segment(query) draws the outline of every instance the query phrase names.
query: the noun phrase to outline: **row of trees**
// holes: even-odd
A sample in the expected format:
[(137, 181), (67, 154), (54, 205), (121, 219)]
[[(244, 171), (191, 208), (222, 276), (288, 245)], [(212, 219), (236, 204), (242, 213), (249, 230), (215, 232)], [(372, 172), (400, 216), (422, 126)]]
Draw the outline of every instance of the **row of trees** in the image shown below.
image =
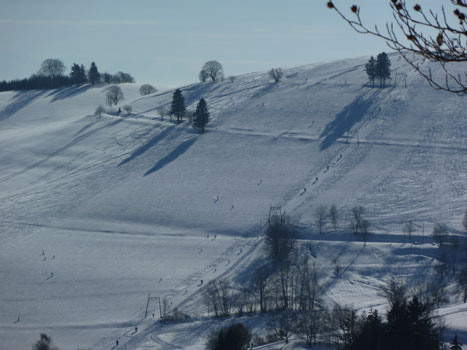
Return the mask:
[[(443, 322), (435, 323), (432, 313), (434, 304), (429, 299), (422, 299), (415, 295), (409, 296), (405, 285), (391, 281), (382, 291), (390, 305), (384, 319), (377, 311), (372, 311), (368, 314), (364, 313), (358, 316), (356, 310), (336, 304), (330, 309), (318, 302), (311, 308), (293, 310), (289, 309), (277, 309), (269, 310), (269, 320), (266, 327), (273, 333), (267, 338), (274, 339), (283, 339), (287, 343), (293, 333), (304, 341), (311, 347), (319, 343), (331, 344), (336, 345), (338, 349), (353, 350), (379, 349), (384, 350), (400, 349), (423, 350), (438, 350), (441, 343), (441, 335), (443, 331)], [(214, 344), (225, 336), (226, 329), (223, 329), (210, 338), (207, 345), (209, 349), (215, 349)], [(228, 309), (229, 299), (227, 295), (220, 306)], [(223, 283), (219, 286), (227, 291), (227, 284)], [(219, 313), (218, 316), (226, 316), (230, 313)], [(458, 343), (456, 337), (452, 343)], [(209, 292), (205, 292), (206, 298)]]
[(317, 265), (308, 263), (310, 256), (306, 255), (299, 258), (295, 250), (297, 231), (289, 216), (283, 214), (271, 216), (266, 230), (265, 241), (265, 247), (270, 260), (256, 269), (250, 282), (240, 287), (235, 287), (226, 280), (214, 280), (208, 284), (203, 294), (204, 300), (209, 312), (217, 316), (226, 316), (232, 313), (255, 312), (266, 313), (280, 310), (295, 311), (313, 310), (319, 303), (322, 292), (319, 282), (320, 272)]
[[(448, 301), (446, 294), (446, 276), (441, 273), (435, 275), (433, 279), (414, 287), (410, 296), (406, 285), (392, 281), (381, 291), (388, 301), (390, 307), (384, 318), (376, 311), (358, 316), (355, 310), (337, 305), (330, 309), (326, 308), (322, 302), (324, 292), (320, 282), (320, 270), (307, 252), (299, 254), (296, 248), (297, 230), (290, 217), (284, 214), (270, 216), (265, 232), (265, 250), (269, 259), (266, 263), (257, 268), (249, 282), (241, 286), (235, 286), (226, 280), (216, 280), (209, 283), (203, 293), (203, 298), (209, 312), (219, 317), (227, 316), (233, 313), (253, 312), (268, 313), (270, 317), (269, 328), (275, 335), (287, 341), (291, 333), (300, 337), (310, 346), (320, 342), (335, 344), (340, 348), (347, 350), (360, 349), (438, 349), (441, 344), (442, 327), (438, 327), (432, 316), (432, 311)], [(354, 234), (363, 234), (369, 227), (363, 206), (354, 206), (351, 211), (350, 226)], [(467, 267), (461, 270), (456, 279), (456, 283), (466, 302), (467, 298)], [(337, 218), (337, 210), (334, 205), (329, 208), (322, 206), (318, 211), (328, 218), (332, 217)], [(459, 343), (456, 337), (451, 341), (454, 350)]]
[(391, 64), (390, 60), (388, 56), (384, 51), (377, 56), (376, 61), (372, 55), (369, 60), (369, 61), (365, 66), (365, 70), (368, 76), (370, 83), (371, 81), (373, 88), (375, 84), (375, 80), (378, 80), (381, 88), (385, 88), (385, 83), (387, 79), (390, 79), (390, 75), (391, 71), (390, 68)]
[(73, 63), (69, 76), (65, 74), (66, 68), (62, 60), (49, 58), (43, 61), (39, 70), (29, 78), (0, 82), (0, 91), (15, 90), (44, 89), (58, 88), (65, 86), (78, 86), (90, 83), (91, 85), (104, 84), (134, 83), (135, 79), (128, 73), (120, 72), (113, 74), (99, 72), (95, 63), (92, 62), (88, 71), (82, 64)]
[[(296, 248), (297, 230), (290, 217), (284, 214), (274, 215), (269, 219), (265, 234), (265, 247), (269, 261), (257, 269), (249, 283), (240, 287), (231, 285), (228, 280), (220, 280), (212, 281), (205, 290), (204, 300), (208, 310), (216, 316), (226, 316), (232, 313), (245, 311), (262, 313), (280, 310), (298, 311), (313, 310), (320, 302), (322, 295), (322, 290), (320, 284), (320, 270), (317, 265), (309, 262), (310, 256), (306, 255), (299, 257)], [(457, 273), (455, 268), (457, 252), (455, 241), (440, 245), (439, 263), (436, 267), (436, 273), (433, 280), (428, 281), (418, 288), (418, 295), (428, 301), (439, 307), (448, 301), (446, 293), (448, 277), (447, 273), (452, 271), (458, 291), (462, 294), (463, 300), (467, 302), (467, 265)], [(350, 226), (353, 234), (362, 236), (365, 246), (368, 237), (370, 224), (365, 215), (365, 208), (361, 206), (356, 206), (351, 209)], [(323, 206), (318, 207), (317, 223), (322, 224), (324, 217), (331, 218), (335, 226), (337, 219), (337, 210), (334, 205), (328, 209)], [(336, 277), (340, 277), (340, 269), (336, 259), (335, 273)], [(437, 238), (439, 226), (435, 226), (433, 236), (435, 243)], [(310, 246), (310, 255), (315, 255)]]

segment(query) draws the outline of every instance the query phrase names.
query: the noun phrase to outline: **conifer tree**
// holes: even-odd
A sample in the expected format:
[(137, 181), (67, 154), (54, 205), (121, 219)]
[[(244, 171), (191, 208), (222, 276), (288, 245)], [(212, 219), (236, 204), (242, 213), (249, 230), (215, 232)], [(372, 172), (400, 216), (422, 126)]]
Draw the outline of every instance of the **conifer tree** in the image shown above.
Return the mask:
[(205, 130), (205, 126), (208, 124), (209, 120), (209, 113), (206, 101), (202, 98), (201, 97), (198, 104), (195, 112), (193, 116), (193, 126), (201, 131), (203, 134)]
[(177, 120), (177, 124), (181, 122), (185, 113), (185, 103), (184, 98), (179, 88), (174, 92), (171, 107), (171, 114), (176, 116)]
[(88, 79), (92, 86), (93, 85), (98, 84), (100, 81), (100, 74), (98, 71), (97, 67), (94, 62), (92, 62), (88, 73)]
[(380, 83), (380, 87), (383, 88), (385, 87), (385, 81), (390, 78), (390, 69), (391, 63), (389, 59), (389, 58), (385, 52), (381, 52), (383, 53), (378, 54), (376, 62), (375, 70), (376, 76), (379, 79)]
[(87, 79), (85, 69), (83, 65), (79, 65), (75, 63), (74, 63), (71, 68), (70, 79), (72, 84), (81, 85), (86, 83)]
[(372, 55), (370, 59), (368, 62), (365, 66), (365, 70), (368, 76), (369, 81), (372, 83), (372, 87), (374, 87), (374, 85), (376, 77), (376, 62), (373, 56)]

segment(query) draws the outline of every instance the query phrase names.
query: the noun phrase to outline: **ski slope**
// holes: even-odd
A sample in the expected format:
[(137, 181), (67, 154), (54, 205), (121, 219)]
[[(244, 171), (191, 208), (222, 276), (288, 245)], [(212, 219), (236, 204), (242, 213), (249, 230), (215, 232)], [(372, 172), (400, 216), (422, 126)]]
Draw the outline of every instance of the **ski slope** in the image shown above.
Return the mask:
[[(431, 275), (439, 257), (429, 235), (434, 224), (444, 224), (453, 234), (462, 235), (461, 220), (467, 203), (467, 140), (466, 119), (467, 101), (464, 97), (433, 90), (395, 54), (391, 54), (393, 74), (406, 73), (407, 79), (385, 89), (369, 88), (363, 68), (369, 57), (363, 57), (286, 69), (283, 81), (274, 84), (265, 71), (238, 76), (234, 82), (194, 84), (181, 88), (188, 108), (194, 110), (200, 97), (206, 98), (212, 118), (205, 134), (199, 135), (186, 123), (176, 125), (158, 115), (157, 108), (170, 106), (173, 90), (140, 97), (137, 84), (122, 84), (126, 104), (133, 107), (133, 115), (92, 115), (97, 105), (105, 103), (105, 87), (81, 87), (44, 91), (0, 92), (0, 201), (2, 232), (0, 240), (0, 348), (29, 348), (41, 331), (51, 335), (59, 349), (109, 349), (117, 340), (133, 349), (158, 348), (202, 348), (206, 334), (216, 324), (200, 321), (186, 326), (185, 337), (156, 337), (153, 331), (161, 326), (143, 318), (148, 294), (167, 298), (172, 304), (196, 316), (206, 312), (198, 294), (209, 280), (220, 276), (239, 281), (263, 256), (261, 235), (271, 205), (279, 205), (300, 225), (302, 250), (312, 249), (316, 261), (322, 268), (327, 302), (347, 302), (359, 309), (384, 308), (385, 302), (378, 290), (390, 277), (404, 277), (415, 282)], [(348, 233), (348, 212), (354, 205), (365, 205), (373, 233), (367, 247)], [(442, 311), (462, 342), (467, 343), (467, 312), (450, 288), (452, 304)], [(316, 233), (313, 211), (321, 204), (336, 204), (341, 217), (336, 234), (328, 225), (323, 236)], [(404, 241), (401, 225), (412, 219), (417, 228), (412, 245)], [(338, 263), (343, 269), (343, 275), (336, 279), (331, 273)], [(176, 327), (163, 332), (177, 334)], [(158, 309), (150, 305), (150, 315)]]

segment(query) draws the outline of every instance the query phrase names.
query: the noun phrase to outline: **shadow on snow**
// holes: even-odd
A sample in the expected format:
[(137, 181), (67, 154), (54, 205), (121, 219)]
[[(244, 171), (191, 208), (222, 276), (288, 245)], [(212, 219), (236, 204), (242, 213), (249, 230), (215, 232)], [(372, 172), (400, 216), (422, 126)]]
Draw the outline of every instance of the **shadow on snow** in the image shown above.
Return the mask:
[(186, 141), (185, 141), (179, 145), (171, 152), (166, 156), (160, 160), (149, 170), (145, 173), (145, 176), (157, 171), (164, 167), (182, 155), (193, 145), (197, 138), (195, 137)]
[(137, 157), (141, 155), (147, 151), (151, 148), (156, 144), (169, 135), (172, 130), (176, 125), (173, 125), (164, 130), (158, 134), (146, 143), (134, 151), (130, 156), (123, 160), (117, 165), (120, 166), (131, 161)]
[(23, 91), (19, 92), (13, 97), (14, 101), (8, 104), (0, 113), (0, 120), (4, 120), (8, 118), (20, 110), (25, 107), (35, 99), (45, 93), (45, 90), (29, 90), (27, 91)]
[(324, 138), (320, 145), (320, 150), (326, 150), (347, 132), (351, 130), (354, 125), (362, 120), (372, 105), (376, 96), (381, 91), (379, 90), (372, 94), (369, 98), (365, 99), (361, 96), (358, 96), (338, 114), (336, 116), (335, 120), (327, 124), (323, 132), (321, 133), (320, 138)]

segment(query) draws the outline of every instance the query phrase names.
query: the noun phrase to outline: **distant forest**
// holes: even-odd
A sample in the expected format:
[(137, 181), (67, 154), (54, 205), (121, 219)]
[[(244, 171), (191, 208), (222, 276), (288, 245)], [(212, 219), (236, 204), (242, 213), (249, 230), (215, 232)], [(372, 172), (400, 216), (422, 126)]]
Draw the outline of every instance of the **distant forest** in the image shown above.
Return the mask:
[(62, 60), (49, 58), (42, 62), (41, 66), (37, 73), (32, 74), (29, 78), (20, 79), (16, 79), (8, 81), (0, 81), (0, 91), (19, 90), (44, 89), (52, 89), (67, 86), (78, 86), (86, 84), (96, 85), (103, 84), (135, 83), (135, 80), (129, 73), (119, 72), (115, 74), (105, 73), (100, 73), (96, 65), (93, 61), (87, 71), (85, 66), (74, 63), (71, 67), (71, 71), (69, 75), (65, 75), (66, 68)]

